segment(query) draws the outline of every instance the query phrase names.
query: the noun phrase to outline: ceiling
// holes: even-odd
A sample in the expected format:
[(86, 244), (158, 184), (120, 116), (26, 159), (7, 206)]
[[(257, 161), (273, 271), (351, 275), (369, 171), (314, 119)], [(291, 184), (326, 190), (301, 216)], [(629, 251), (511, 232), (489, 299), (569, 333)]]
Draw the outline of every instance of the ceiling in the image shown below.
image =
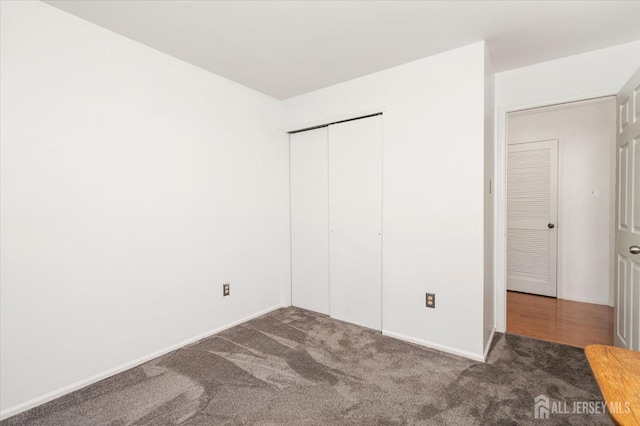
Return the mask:
[(293, 1), (91, 0), (52, 0), (47, 3), (134, 40), (276, 98), (284, 99), (482, 40), (487, 40), (496, 71), (502, 71), (640, 39), (640, 1)]

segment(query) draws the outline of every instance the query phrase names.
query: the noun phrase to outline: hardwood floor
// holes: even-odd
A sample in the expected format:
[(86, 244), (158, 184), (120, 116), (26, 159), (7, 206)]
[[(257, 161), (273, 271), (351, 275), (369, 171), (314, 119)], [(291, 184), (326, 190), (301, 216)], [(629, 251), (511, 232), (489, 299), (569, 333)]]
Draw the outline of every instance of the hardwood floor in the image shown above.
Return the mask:
[(584, 347), (590, 344), (600, 344), (613, 345), (614, 327), (613, 329), (614, 317), (613, 308), (608, 306), (571, 301), (508, 291), (507, 296), (507, 332), (580, 347)]

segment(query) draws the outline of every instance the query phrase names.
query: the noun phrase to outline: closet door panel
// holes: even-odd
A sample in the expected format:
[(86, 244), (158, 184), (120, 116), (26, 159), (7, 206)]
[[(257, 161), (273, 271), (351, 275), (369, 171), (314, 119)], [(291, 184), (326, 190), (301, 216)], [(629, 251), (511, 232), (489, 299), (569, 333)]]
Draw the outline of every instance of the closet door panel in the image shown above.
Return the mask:
[(329, 245), (328, 212), (328, 178), (327, 127), (291, 134), (290, 137), (291, 244), (292, 305), (329, 315)]
[(381, 273), (382, 261), (381, 235), (382, 219), (382, 115), (329, 125), (329, 215), (330, 237), (330, 317), (378, 330), (382, 329), (382, 277)]

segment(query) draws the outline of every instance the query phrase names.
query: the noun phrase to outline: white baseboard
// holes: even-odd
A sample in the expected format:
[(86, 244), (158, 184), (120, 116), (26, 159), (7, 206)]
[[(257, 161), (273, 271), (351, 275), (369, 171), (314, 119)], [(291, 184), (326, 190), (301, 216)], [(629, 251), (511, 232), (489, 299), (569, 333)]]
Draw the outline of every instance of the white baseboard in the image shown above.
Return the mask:
[(279, 304), (266, 309), (201, 334), (184, 340), (175, 344), (108, 370), (102, 372), (76, 382), (1, 411), (0, 412), (0, 421), (60, 397), (71, 392), (79, 389), (142, 364), (163, 355), (197, 341), (211, 336), (227, 329), (281, 308), (286, 306), (283, 304)]
[(491, 332), (490, 336), (486, 344), (486, 346), (484, 350), (483, 359), (484, 362), (486, 362), (492, 342), (494, 338), (496, 330), (495, 327), (494, 327)]
[(586, 303), (602, 305), (610, 306), (609, 304), (609, 300), (601, 300), (588, 298), (584, 298), (579, 296), (574, 296), (563, 294), (562, 297), (557, 297), (560, 299), (579, 302)]
[(477, 361), (484, 362), (485, 358), (482, 354), (478, 354), (458, 349), (411, 337), (400, 334), (386, 330), (382, 330), (383, 335), (391, 337), (430, 348), (471, 359)]

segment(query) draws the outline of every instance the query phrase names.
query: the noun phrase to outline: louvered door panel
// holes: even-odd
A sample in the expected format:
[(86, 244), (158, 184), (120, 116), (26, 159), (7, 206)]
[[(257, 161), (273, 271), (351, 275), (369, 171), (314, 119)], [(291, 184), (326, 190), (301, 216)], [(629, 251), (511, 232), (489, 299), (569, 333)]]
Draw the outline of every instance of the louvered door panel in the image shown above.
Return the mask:
[[(509, 290), (552, 296), (556, 296), (557, 230), (556, 226), (557, 212), (557, 140), (512, 144), (508, 148), (507, 169), (507, 285)], [(553, 223), (553, 228), (548, 227)]]
[(507, 243), (510, 248), (508, 255), (508, 274), (513, 277), (519, 277), (543, 282), (547, 280), (549, 276), (549, 243), (548, 232), (544, 231), (523, 229), (511, 229), (508, 235)]

